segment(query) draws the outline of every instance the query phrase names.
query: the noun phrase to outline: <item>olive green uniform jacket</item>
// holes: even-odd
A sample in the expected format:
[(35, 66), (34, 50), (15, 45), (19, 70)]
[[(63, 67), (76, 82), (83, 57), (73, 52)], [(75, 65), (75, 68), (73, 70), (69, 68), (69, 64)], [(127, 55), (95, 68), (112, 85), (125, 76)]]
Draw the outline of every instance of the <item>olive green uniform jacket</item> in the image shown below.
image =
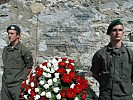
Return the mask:
[[(3, 68), (2, 85), (2, 90), (4, 96), (2, 96), (2, 100), (8, 100), (8, 98), (4, 97), (6, 96), (5, 94), (4, 91), (6, 91), (7, 95), (7, 97), (8, 95), (10, 99), (10, 97), (11, 93), (8, 94), (8, 92), (12, 92), (12, 87), (18, 86), (18, 89), (20, 89), (22, 81), (26, 78), (26, 67), (30, 67), (31, 68), (33, 64), (33, 62), (32, 53), (24, 46), (19, 42), (16, 46), (12, 48), (11, 45), (6, 46), (3, 51), (2, 57), (3, 61)], [(15, 91), (19, 94), (18, 90), (15, 90), (14, 93)], [(13, 100), (18, 100), (13, 98), (9, 100), (15, 99)]]
[(95, 74), (99, 76), (98, 80), (100, 85), (100, 93), (99, 100), (133, 100), (131, 97), (132, 93), (132, 90), (131, 79), (133, 75), (133, 58), (132, 54), (133, 52), (125, 47), (123, 43), (122, 46), (122, 47), (118, 49), (117, 49), (113, 47), (112, 46), (110, 42), (109, 44), (101, 49), (95, 53), (92, 60), (92, 64), (91, 71)]

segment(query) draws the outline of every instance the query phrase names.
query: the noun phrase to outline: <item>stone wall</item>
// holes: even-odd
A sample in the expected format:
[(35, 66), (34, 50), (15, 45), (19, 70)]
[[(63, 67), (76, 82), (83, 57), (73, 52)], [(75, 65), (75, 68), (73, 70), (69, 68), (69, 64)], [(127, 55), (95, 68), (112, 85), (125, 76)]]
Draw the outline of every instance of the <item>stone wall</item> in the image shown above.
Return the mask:
[[(21, 36), (21, 42), (31, 50), (33, 54), (35, 60), (35, 64), (40, 63), (46, 59), (50, 57), (57, 56), (67, 56), (72, 58), (77, 61), (79, 66), (82, 66), (82, 70), (88, 70), (88, 66), (91, 66), (91, 60), (94, 53), (99, 49), (108, 43), (110, 37), (106, 35), (106, 31), (109, 23), (114, 19), (119, 18), (123, 20), (125, 27), (126, 25), (125, 31), (126, 33), (124, 39), (125, 42), (129, 42), (128, 34), (133, 32), (133, 4), (133, 0), (8, 0), (2, 1), (0, 7), (0, 53), (2, 53), (3, 47), (7, 45), (8, 41), (7, 37), (6, 28), (11, 24), (15, 24), (19, 25), (22, 31)], [(0, 65), (2, 66), (1, 56), (0, 58)]]

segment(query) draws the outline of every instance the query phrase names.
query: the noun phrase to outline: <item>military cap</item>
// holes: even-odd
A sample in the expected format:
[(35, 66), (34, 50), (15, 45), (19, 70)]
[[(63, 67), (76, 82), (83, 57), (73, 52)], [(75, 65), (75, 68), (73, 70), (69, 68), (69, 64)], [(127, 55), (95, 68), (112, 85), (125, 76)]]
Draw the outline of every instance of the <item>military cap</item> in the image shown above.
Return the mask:
[(123, 25), (123, 24), (121, 19), (115, 19), (117, 20), (113, 20), (108, 27), (107, 31), (107, 35), (109, 35), (109, 33), (110, 33), (112, 28), (117, 25)]
[(9, 29), (10, 30), (14, 30), (18, 32), (19, 34), (21, 32), (20, 28), (16, 25), (10, 25), (7, 29), (7, 33)]

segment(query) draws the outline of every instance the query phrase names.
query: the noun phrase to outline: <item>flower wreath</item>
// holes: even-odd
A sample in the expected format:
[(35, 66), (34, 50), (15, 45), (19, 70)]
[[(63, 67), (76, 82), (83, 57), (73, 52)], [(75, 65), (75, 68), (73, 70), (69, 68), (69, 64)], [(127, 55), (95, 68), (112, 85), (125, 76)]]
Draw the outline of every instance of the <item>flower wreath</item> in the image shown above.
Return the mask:
[(86, 78), (80, 75), (81, 74), (76, 73), (75, 68), (75, 64), (74, 60), (66, 58), (62, 58), (58, 57), (58, 58), (55, 57), (41, 64), (31, 71), (30, 75), (26, 78), (26, 80), (22, 82), (22, 88), (20, 92), (21, 98), (24, 100), (26, 99), (31, 100), (86, 100), (87, 96), (87, 90), (89, 83), (88, 85), (88, 80), (84, 79)]

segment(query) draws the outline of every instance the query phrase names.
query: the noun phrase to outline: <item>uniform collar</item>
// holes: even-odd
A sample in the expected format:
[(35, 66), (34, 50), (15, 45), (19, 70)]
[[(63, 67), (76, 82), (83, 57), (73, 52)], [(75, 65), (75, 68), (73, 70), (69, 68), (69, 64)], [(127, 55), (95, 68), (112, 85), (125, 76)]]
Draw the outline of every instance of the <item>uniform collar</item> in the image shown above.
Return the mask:
[(21, 43), (19, 42), (13, 47), (11, 46), (11, 42), (7, 47), (7, 49), (17, 49), (18, 50)]
[(117, 49), (113, 47), (111, 43), (110, 42), (107, 46), (107, 49), (110, 51), (112, 51), (116, 53), (125, 53), (125, 47), (123, 43), (122, 43), (121, 47)]

